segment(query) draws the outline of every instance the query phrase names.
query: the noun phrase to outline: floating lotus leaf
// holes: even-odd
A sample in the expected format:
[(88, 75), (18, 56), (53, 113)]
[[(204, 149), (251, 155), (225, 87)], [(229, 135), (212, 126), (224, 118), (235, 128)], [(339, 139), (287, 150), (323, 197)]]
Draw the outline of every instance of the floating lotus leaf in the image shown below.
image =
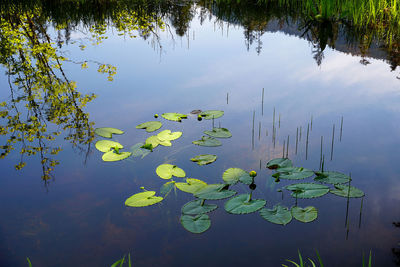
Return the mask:
[(162, 127), (162, 123), (158, 121), (151, 121), (147, 122), (140, 124), (135, 127), (138, 129), (146, 129), (146, 132), (153, 132), (161, 128)]
[(199, 140), (191, 142), (196, 145), (202, 146), (213, 147), (220, 146), (223, 144), (220, 141), (212, 137), (206, 136), (204, 136)]
[(196, 162), (197, 162), (198, 166), (199, 164), (200, 166), (209, 164), (213, 162), (217, 159), (217, 155), (205, 154), (204, 155), (200, 155), (196, 156), (193, 158), (191, 158), (191, 161)]
[(317, 176), (314, 180), (319, 182), (331, 184), (339, 184), (348, 183), (351, 179), (349, 176), (342, 173), (329, 171), (327, 172), (315, 172), (315, 173)]
[(141, 148), (144, 144), (145, 143), (138, 143), (130, 147), (130, 152), (131, 152), (133, 157), (140, 157), (140, 155), (142, 159), (150, 153), (152, 152), (150, 150)]
[(277, 170), (277, 173), (273, 174), (272, 176), (276, 178), (286, 179), (295, 180), (300, 179), (304, 179), (310, 177), (314, 175), (314, 172), (311, 170), (300, 167), (286, 167), (282, 168), (278, 168)]
[(172, 132), (172, 134), (170, 130), (165, 130), (157, 134), (158, 139), (162, 141), (170, 141), (175, 140), (182, 136), (182, 132)]
[(164, 195), (165, 196), (169, 194), (175, 186), (175, 181), (169, 181), (162, 185), (160, 189), (160, 193)]
[(223, 116), (224, 115), (224, 111), (214, 110), (206, 110), (208, 111), (204, 111), (199, 114), (201, 116), (205, 119), (209, 120), (214, 118), (215, 119), (216, 119)]
[(209, 216), (205, 214), (199, 214), (201, 215), (194, 216), (186, 215), (182, 215), (180, 219), (182, 226), (188, 231), (192, 233), (196, 233), (197, 234), (202, 233), (206, 231), (210, 228), (211, 224), (211, 222)]
[(316, 208), (312, 206), (309, 206), (304, 208), (298, 207), (292, 207), (291, 212), (292, 212), (292, 216), (297, 220), (301, 222), (307, 223), (313, 221), (317, 218), (318, 214), (318, 212)]
[(204, 134), (208, 135), (215, 138), (228, 138), (232, 137), (232, 135), (228, 129), (224, 128), (213, 128), (213, 130), (211, 131), (204, 131)]
[(102, 157), (102, 160), (107, 162), (111, 162), (123, 160), (131, 156), (133, 154), (130, 152), (124, 152), (116, 153), (116, 151), (110, 151), (105, 153), (104, 153)]
[(264, 208), (259, 211), (260, 215), (266, 220), (272, 223), (283, 225), (285, 225), (289, 223), (292, 219), (292, 214), (290, 210), (286, 207), (282, 206), (278, 204), (273, 207), (273, 209), (268, 209)]
[(294, 184), (284, 187), (288, 190), (292, 191), (292, 195), (293, 197), (302, 198), (313, 198), (322, 196), (328, 193), (330, 188), (324, 185), (323, 185), (312, 183), (297, 183), (299, 184)]
[(212, 211), (218, 208), (219, 207), (215, 204), (207, 204), (203, 203), (203, 205), (201, 205), (203, 201), (203, 200), (199, 199), (201, 200), (196, 200), (186, 203), (182, 208), (182, 213), (185, 214), (193, 215), (204, 214)]
[(171, 146), (172, 145), (170, 141), (166, 140), (161, 140), (156, 136), (149, 136), (151, 137), (147, 138), (145, 143), (147, 144), (151, 144), (153, 149), (159, 145), (167, 146)]
[(105, 127), (101, 128), (97, 128), (94, 130), (95, 134), (96, 134), (102, 137), (107, 138), (112, 138), (112, 134), (123, 134), (124, 132), (124, 131), (114, 128), (108, 127)]
[(211, 184), (206, 186), (194, 193), (194, 196), (200, 198), (210, 200), (215, 200), (224, 199), (232, 196), (236, 194), (237, 192), (231, 190), (225, 189), (230, 185), (222, 184)]
[(172, 121), (176, 121), (180, 122), (183, 119), (187, 119), (187, 115), (178, 113), (163, 113), (161, 116), (165, 119)]
[(125, 204), (126, 206), (137, 207), (143, 207), (152, 205), (162, 201), (163, 199), (162, 197), (154, 196), (156, 192), (154, 191), (146, 191), (144, 192), (138, 193), (126, 199)]
[(266, 200), (260, 199), (253, 199), (249, 200), (250, 196), (250, 194), (242, 194), (232, 198), (226, 202), (224, 207), (227, 212), (234, 214), (246, 214), (254, 212), (261, 209), (261, 208), (265, 206), (266, 202)]
[(228, 184), (232, 185), (238, 183), (236, 182), (240, 181), (245, 184), (249, 184), (248, 185), (252, 183), (252, 178), (249, 174), (249, 173), (239, 168), (230, 168), (224, 171), (222, 178)]
[(335, 189), (331, 189), (330, 192), (334, 194), (339, 196), (346, 197), (357, 198), (362, 197), (365, 195), (363, 191), (355, 187), (351, 186), (350, 185), (350, 190), (348, 185), (342, 185), (336, 184), (338, 185), (334, 185)]
[(176, 187), (182, 191), (193, 194), (207, 186), (207, 183), (204, 182), (200, 180), (192, 178), (187, 178), (186, 181), (186, 183), (180, 182), (182, 183), (175, 183)]
[(96, 142), (95, 146), (99, 151), (104, 152), (108, 152), (112, 149), (119, 148), (117, 149), (121, 149), (124, 147), (120, 143), (108, 140), (101, 140), (97, 142)]
[(172, 176), (180, 177), (184, 177), (186, 176), (185, 171), (175, 165), (169, 164), (161, 164), (163, 165), (159, 165), (156, 170), (157, 175), (163, 179), (168, 179), (172, 178)]
[(275, 169), (280, 168), (291, 167), (292, 165), (292, 161), (286, 158), (275, 158), (277, 159), (272, 159), (272, 160), (268, 162), (266, 167), (270, 169)]

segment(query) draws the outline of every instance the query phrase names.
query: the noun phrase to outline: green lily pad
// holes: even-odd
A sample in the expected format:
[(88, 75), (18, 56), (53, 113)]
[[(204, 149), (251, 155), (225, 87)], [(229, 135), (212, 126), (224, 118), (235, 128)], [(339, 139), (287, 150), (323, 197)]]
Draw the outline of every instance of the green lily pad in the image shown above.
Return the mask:
[(208, 215), (204, 214), (199, 214), (201, 215), (194, 216), (186, 215), (182, 215), (180, 219), (182, 226), (188, 231), (192, 233), (196, 233), (197, 234), (202, 233), (206, 231), (210, 228), (211, 224), (211, 221)]
[(126, 206), (137, 207), (143, 207), (152, 205), (162, 201), (163, 199), (162, 197), (154, 196), (156, 192), (154, 191), (146, 191), (144, 192), (138, 193), (126, 199), (125, 204)]
[(213, 162), (217, 159), (217, 155), (205, 154), (204, 155), (200, 155), (196, 156), (193, 158), (191, 158), (191, 161), (196, 162), (197, 162), (198, 166), (199, 164), (200, 166), (209, 164)]
[(312, 206), (309, 206), (304, 208), (298, 207), (292, 207), (291, 211), (294, 218), (299, 221), (302, 222), (306, 223), (314, 221), (317, 217), (318, 216), (318, 212), (316, 208)]
[(251, 184), (253, 179), (252, 178), (249, 174), (249, 173), (239, 168), (230, 168), (224, 171), (222, 178), (228, 184), (232, 185), (237, 183), (239, 181), (245, 184)]
[(206, 110), (208, 111), (204, 111), (199, 114), (199, 115), (205, 119), (210, 120), (214, 118), (215, 119), (216, 119), (223, 116), (224, 115), (224, 111), (214, 110)]
[(318, 176), (317, 177), (313, 179), (318, 182), (326, 183), (331, 184), (339, 184), (348, 183), (351, 179), (349, 176), (339, 172), (335, 172), (329, 171), (327, 172), (316, 172), (314, 173)]
[(334, 189), (330, 189), (330, 192), (336, 195), (344, 197), (359, 198), (364, 196), (365, 194), (363, 191), (355, 187), (351, 186), (350, 185), (350, 190), (348, 185), (341, 185), (337, 184), (333, 186), (336, 188)]
[(138, 129), (146, 129), (146, 132), (153, 132), (161, 128), (162, 127), (162, 123), (158, 121), (151, 121), (147, 122), (140, 124), (135, 127)]
[(130, 147), (130, 152), (131, 152), (133, 157), (141, 157), (142, 159), (146, 156), (151, 153), (151, 150), (147, 149), (140, 148), (145, 144), (143, 143), (138, 143)]
[(260, 199), (251, 199), (249, 202), (250, 194), (241, 194), (227, 201), (224, 206), (225, 210), (230, 213), (235, 214), (246, 214), (254, 212), (264, 207), (266, 203), (266, 200)]
[(207, 183), (198, 179), (191, 178), (187, 178), (185, 183), (182, 182), (178, 183), (175, 184), (177, 188), (181, 190), (182, 191), (193, 194), (207, 186)]
[(175, 186), (175, 181), (169, 181), (162, 185), (160, 189), (160, 193), (164, 195), (165, 196), (169, 194)]
[(203, 203), (203, 205), (200, 204), (204, 201), (200, 199), (199, 200), (195, 200), (187, 203), (182, 207), (182, 213), (185, 214), (193, 215), (204, 214), (213, 211), (219, 207), (215, 204), (207, 204)]
[(180, 122), (183, 119), (187, 119), (187, 115), (178, 113), (163, 113), (161, 116), (165, 119), (172, 121), (176, 121)]
[(272, 159), (272, 160), (268, 162), (266, 167), (269, 169), (275, 169), (280, 168), (291, 167), (292, 165), (292, 161), (286, 158), (275, 158), (277, 159)]
[(171, 142), (167, 140), (161, 140), (156, 136), (149, 136), (151, 137), (147, 138), (145, 144), (151, 144), (153, 149), (157, 147), (159, 145), (168, 146), (172, 146)]
[(196, 145), (202, 146), (213, 147), (220, 146), (223, 144), (220, 141), (212, 137), (207, 136), (203, 136), (200, 140), (193, 141), (192, 143)]
[(121, 149), (124, 147), (120, 143), (108, 140), (101, 140), (97, 142), (96, 142), (95, 146), (99, 151), (104, 152), (108, 152), (112, 149), (119, 148), (117, 149)]
[(283, 168), (279, 168), (277, 169), (277, 173), (273, 174), (272, 176), (276, 178), (287, 179), (293, 180), (304, 179), (310, 177), (314, 175), (314, 172), (311, 170), (300, 167), (285, 167)]
[(297, 183), (299, 184), (294, 184), (284, 187), (288, 190), (292, 191), (291, 195), (294, 197), (301, 198), (311, 198), (320, 197), (328, 193), (330, 188), (324, 185), (312, 183)]
[(204, 131), (204, 134), (208, 135), (215, 138), (228, 138), (232, 137), (232, 135), (228, 129), (224, 128), (213, 128), (213, 130), (211, 131)]
[(210, 200), (215, 200), (224, 199), (232, 196), (236, 194), (237, 192), (230, 190), (226, 189), (227, 185), (225, 184), (211, 184), (206, 186), (194, 193), (194, 196), (200, 198)]
[(105, 127), (101, 128), (97, 128), (94, 130), (95, 134), (96, 134), (102, 137), (107, 138), (112, 138), (112, 134), (123, 134), (124, 132), (124, 131), (114, 128), (108, 127)]
[(175, 140), (182, 136), (182, 132), (171, 132), (171, 130), (165, 130), (157, 134), (158, 139), (162, 141), (170, 141)]
[(278, 204), (279, 205), (276, 205), (271, 209), (264, 208), (259, 211), (260, 215), (266, 220), (272, 223), (283, 225), (285, 225), (292, 221), (292, 214), (290, 210), (286, 207), (282, 206)]
[(124, 152), (116, 153), (116, 151), (110, 151), (105, 153), (104, 153), (102, 157), (102, 160), (107, 162), (111, 162), (123, 160), (131, 156), (133, 154), (130, 152)]
[(173, 177), (171, 176), (181, 177), (185, 177), (186, 175), (186, 173), (180, 168), (175, 165), (169, 164), (162, 164), (158, 166), (156, 170), (157, 175), (163, 179), (169, 179)]

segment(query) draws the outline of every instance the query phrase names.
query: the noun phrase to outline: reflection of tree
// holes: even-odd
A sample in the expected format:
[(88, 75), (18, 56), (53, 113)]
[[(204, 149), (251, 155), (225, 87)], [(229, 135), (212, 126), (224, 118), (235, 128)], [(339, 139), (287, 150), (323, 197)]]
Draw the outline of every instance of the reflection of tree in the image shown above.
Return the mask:
[[(400, 247), (399, 245), (396, 247), (392, 248), (392, 252), (394, 256), (394, 261), (397, 266), (400, 266)], [(396, 227), (400, 227), (400, 222), (393, 222), (393, 225)]]

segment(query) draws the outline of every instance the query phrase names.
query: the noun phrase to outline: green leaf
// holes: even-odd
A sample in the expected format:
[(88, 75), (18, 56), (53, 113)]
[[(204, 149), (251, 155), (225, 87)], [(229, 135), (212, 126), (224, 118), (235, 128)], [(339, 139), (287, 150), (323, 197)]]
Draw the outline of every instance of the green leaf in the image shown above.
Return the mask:
[(119, 267), (122, 267), (125, 260), (125, 256), (121, 259), (120, 259), (111, 265), (111, 267), (117, 267), (119, 264)]
[(163, 113), (161, 116), (165, 119), (172, 121), (176, 121), (180, 122), (183, 119), (187, 119), (187, 115), (178, 113)]
[(292, 219), (292, 215), (290, 210), (286, 207), (282, 206), (278, 204), (279, 205), (276, 205), (271, 209), (264, 208), (259, 211), (260, 215), (266, 220), (272, 223), (283, 225), (285, 225), (289, 223)]
[(211, 131), (204, 131), (204, 134), (208, 135), (215, 138), (228, 138), (232, 137), (232, 135), (228, 129), (224, 128), (213, 128), (213, 130)]
[(97, 142), (96, 142), (95, 146), (99, 151), (104, 152), (108, 152), (117, 147), (118, 149), (122, 149), (124, 147), (120, 143), (108, 140), (101, 140)]
[(272, 159), (272, 160), (268, 162), (266, 167), (269, 169), (274, 169), (287, 167), (291, 167), (292, 165), (292, 161), (286, 158), (275, 158), (277, 159)]
[(154, 196), (156, 192), (154, 191), (144, 191), (146, 192), (141, 192), (134, 195), (133, 195), (127, 199), (126, 198), (125, 204), (126, 206), (137, 207), (143, 207), (152, 205), (162, 201), (163, 197)]
[(140, 155), (142, 159), (146, 156), (151, 153), (151, 150), (142, 148), (145, 144), (143, 143), (138, 143), (130, 147), (130, 152), (131, 152), (133, 157), (140, 157)]
[(108, 127), (105, 127), (101, 128), (97, 128), (94, 130), (95, 134), (96, 134), (102, 137), (107, 138), (112, 138), (112, 134), (123, 134), (124, 132), (124, 131), (114, 128)]
[(171, 176), (181, 177), (185, 177), (186, 175), (186, 173), (180, 168), (175, 165), (169, 164), (162, 164), (158, 166), (156, 170), (157, 175), (163, 179), (169, 179), (173, 177)]
[(194, 216), (186, 215), (182, 215), (180, 219), (182, 226), (188, 231), (192, 233), (196, 233), (197, 234), (202, 233), (206, 231), (210, 228), (211, 224), (211, 222), (209, 216), (205, 214), (201, 214), (201, 215)]
[(297, 183), (299, 184), (294, 184), (284, 187), (288, 190), (292, 191), (292, 195), (293, 197), (302, 198), (313, 198), (322, 196), (328, 193), (330, 188), (324, 185), (323, 185), (311, 183)]
[(227, 185), (225, 184), (209, 184), (211, 185), (207, 185), (201, 189), (194, 193), (194, 196), (199, 198), (211, 200), (215, 200), (224, 199), (232, 196), (236, 194), (237, 192), (230, 190), (226, 190)]
[(318, 214), (318, 212), (316, 208), (312, 206), (309, 206), (304, 208), (298, 207), (292, 207), (291, 212), (292, 212), (292, 216), (297, 220), (301, 222), (307, 223), (313, 221), (317, 218)]
[(185, 214), (193, 215), (204, 214), (213, 211), (219, 207), (215, 204), (207, 204), (203, 203), (203, 205), (201, 205), (204, 200), (198, 199), (200, 200), (196, 200), (186, 203), (182, 208), (182, 213)]
[(198, 179), (191, 178), (187, 178), (185, 183), (182, 182), (178, 183), (175, 184), (177, 188), (181, 190), (182, 191), (189, 193), (194, 194), (201, 189), (202, 189), (207, 186), (207, 183), (204, 182)]
[(157, 134), (158, 139), (162, 141), (170, 141), (175, 140), (182, 136), (182, 132), (172, 132), (171, 134), (171, 130), (165, 130)]
[(161, 128), (162, 127), (162, 123), (158, 121), (151, 121), (147, 122), (140, 124), (135, 127), (138, 129), (146, 129), (146, 132), (153, 132)]
[(32, 264), (28, 256), (26, 259), (28, 263), (28, 266), (31, 267), (32, 267)]
[(200, 155), (196, 156), (193, 158), (191, 158), (191, 161), (196, 162), (197, 162), (198, 166), (199, 164), (200, 166), (209, 164), (213, 162), (217, 159), (217, 155), (205, 154), (204, 155)]
[(300, 167), (285, 167), (283, 168), (279, 168), (277, 169), (277, 173), (273, 174), (272, 176), (276, 178), (287, 179), (293, 180), (304, 179), (310, 177), (314, 175), (314, 172), (311, 170)]
[(153, 149), (159, 145), (167, 146), (171, 146), (172, 145), (170, 141), (166, 140), (161, 140), (156, 136), (149, 136), (151, 137), (147, 138), (145, 144), (151, 144), (153, 148)]
[(227, 201), (224, 206), (225, 210), (230, 213), (235, 214), (246, 214), (254, 212), (264, 207), (266, 203), (266, 201), (262, 199), (253, 199), (249, 200), (250, 196), (250, 194), (241, 194)]
[(336, 195), (344, 197), (359, 198), (364, 196), (365, 195), (363, 191), (355, 187), (351, 186), (350, 185), (350, 190), (348, 185), (341, 185), (337, 184), (333, 186), (336, 188), (334, 189), (330, 189), (330, 192)]
[(327, 172), (316, 172), (314, 173), (318, 176), (317, 177), (313, 179), (318, 182), (326, 183), (331, 184), (339, 184), (348, 183), (351, 179), (349, 176), (339, 172), (335, 172), (329, 171)]
[(239, 168), (230, 168), (224, 171), (222, 178), (228, 184), (232, 185), (238, 183), (236, 182), (240, 181), (245, 184), (251, 184), (253, 179), (252, 178), (249, 174), (249, 173)]
[(164, 197), (170, 193), (175, 186), (175, 181), (169, 181), (162, 185), (160, 189), (160, 193), (164, 195)]
[(204, 111), (199, 114), (201, 116), (205, 119), (210, 120), (214, 118), (215, 119), (216, 119), (223, 116), (224, 115), (224, 111), (214, 110), (206, 110), (208, 111)]
[(120, 152), (119, 154), (114, 151), (110, 151), (105, 153), (104, 153), (102, 157), (102, 160), (107, 162), (111, 162), (123, 160), (131, 156), (133, 154), (130, 152)]
[(223, 144), (220, 141), (214, 138), (208, 136), (204, 136), (199, 140), (191, 142), (196, 145), (202, 146), (213, 147), (220, 146)]

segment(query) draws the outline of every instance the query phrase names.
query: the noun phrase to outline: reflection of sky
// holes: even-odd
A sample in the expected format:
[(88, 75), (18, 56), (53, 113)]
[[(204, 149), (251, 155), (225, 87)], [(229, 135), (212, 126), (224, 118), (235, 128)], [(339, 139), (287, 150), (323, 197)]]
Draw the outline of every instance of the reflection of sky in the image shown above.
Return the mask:
[[(60, 156), (61, 164), (56, 170), (56, 179), (46, 194), (39, 180), (39, 166), (32, 160), (22, 172), (15, 172), (8, 161), (0, 161), (4, 175), (0, 181), (0, 212), (4, 215), (0, 227), (0, 258), (7, 263), (21, 263), (28, 254), (40, 266), (86, 266), (89, 261), (103, 265), (130, 251), (140, 267), (161, 264), (175, 266), (241, 266), (253, 262), (257, 266), (278, 266), (285, 258), (295, 259), (298, 247), (308, 256), (315, 255), (313, 249), (318, 248), (323, 258), (334, 265), (360, 266), (362, 252), (373, 251), (377, 266), (392, 265), (390, 248), (399, 241), (398, 233), (390, 224), (399, 219), (399, 123), (399, 82), (383, 61), (369, 60), (373, 63), (365, 67), (359, 63), (360, 58), (327, 49), (322, 65), (318, 67), (310, 54), (311, 48), (305, 41), (279, 33), (263, 35), (263, 51), (258, 56), (254, 49), (246, 51), (241, 29), (229, 29), (229, 39), (218, 30), (214, 31), (212, 23), (206, 22), (202, 27), (193, 22), (188, 50), (186, 39), (172, 41), (161, 36), (163, 48), (160, 55), (146, 41), (112, 36), (101, 45), (87, 48), (84, 52), (71, 46), (69, 53), (74, 60), (92, 59), (118, 66), (118, 72), (113, 82), (107, 82), (105, 77), (97, 73), (93, 63), (87, 71), (70, 64), (66, 71), (83, 92), (94, 92), (99, 96), (87, 108), (97, 126), (109, 126), (124, 129), (127, 133), (116, 138), (128, 146), (145, 139), (149, 135), (135, 129), (135, 125), (153, 118), (153, 113), (174, 112), (188, 112), (194, 109), (223, 109), (226, 115), (218, 121), (233, 132), (233, 138), (224, 141), (221, 148), (193, 147), (190, 142), (201, 136), (201, 132), (211, 126), (211, 121), (188, 120), (181, 124), (165, 122), (164, 129), (183, 130), (183, 138), (173, 142), (173, 148), (183, 148), (175, 154), (173, 149), (159, 148), (145, 159), (108, 164), (101, 162), (99, 153), (94, 150), (85, 166), (82, 159), (67, 145)], [(324, 151), (326, 158), (326, 168), (352, 174), (353, 184), (366, 192), (363, 209), (362, 228), (358, 229), (360, 199), (350, 201), (350, 240), (345, 241), (346, 230), (344, 226), (346, 199), (327, 196), (317, 201), (309, 200), (300, 201), (300, 205), (315, 205), (319, 210), (319, 221), (310, 224), (292, 223), (285, 227), (268, 224), (257, 215), (235, 216), (226, 214), (221, 206), (212, 216), (212, 228), (203, 235), (191, 235), (179, 225), (179, 207), (192, 198), (179, 192), (176, 198), (173, 194), (161, 205), (142, 209), (129, 209), (122, 206), (125, 198), (138, 191), (139, 186), (157, 190), (163, 183), (154, 173), (155, 167), (168, 159), (185, 169), (190, 177), (200, 178), (210, 183), (218, 182), (223, 171), (231, 166), (258, 170), (260, 159), (263, 167), (270, 158), (281, 155), (283, 141), (290, 135), (290, 157), (301, 166), (317, 169), (319, 164), (320, 135), (324, 135)], [(280, 200), (280, 195), (266, 185), (265, 178), (271, 173), (261, 170), (257, 194), (267, 199), (269, 207)], [(211, 165), (200, 167), (187, 160), (200, 153), (216, 153), (219, 159)], [(281, 114), (281, 126), (278, 130), (275, 150), (271, 141), (272, 112), (276, 107), (276, 121)], [(310, 134), (309, 159), (305, 161), (305, 130), (313, 115), (313, 129)], [(304, 131), (296, 156), (294, 150), (296, 129), (300, 125)], [(255, 149), (251, 149), (252, 112), (256, 110)], [(336, 126), (334, 160), (329, 160), (333, 122)], [(264, 116), (261, 116), (261, 89), (265, 87)], [(344, 116), (343, 139), (339, 142), (340, 117)], [(286, 192), (283, 204), (292, 205), (293, 201)], [(258, 140), (258, 122), (262, 124), (262, 135)], [(7, 88), (5, 79), (0, 79), (0, 86)], [(225, 103), (229, 92), (229, 105)]]

